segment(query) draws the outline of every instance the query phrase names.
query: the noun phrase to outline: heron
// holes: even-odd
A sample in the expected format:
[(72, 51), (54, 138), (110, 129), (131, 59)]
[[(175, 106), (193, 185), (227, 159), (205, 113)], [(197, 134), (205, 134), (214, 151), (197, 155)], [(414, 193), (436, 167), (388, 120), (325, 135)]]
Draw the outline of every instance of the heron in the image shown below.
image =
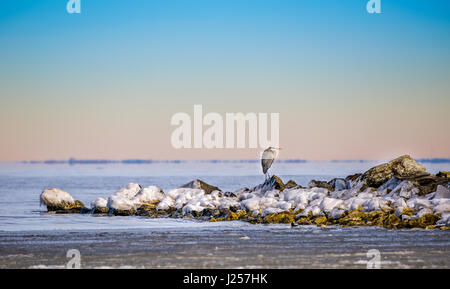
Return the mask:
[(261, 162), (263, 174), (264, 173), (267, 181), (268, 177), (269, 179), (268, 170), (271, 166), (274, 160), (277, 158), (280, 149), (282, 148), (267, 147), (262, 154)]

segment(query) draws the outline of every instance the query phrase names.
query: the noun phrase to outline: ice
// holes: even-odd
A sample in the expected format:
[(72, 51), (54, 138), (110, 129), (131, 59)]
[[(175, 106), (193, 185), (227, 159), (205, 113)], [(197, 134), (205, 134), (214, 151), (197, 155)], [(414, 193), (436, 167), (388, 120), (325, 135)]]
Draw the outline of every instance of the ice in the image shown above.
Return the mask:
[(345, 211), (343, 209), (339, 209), (335, 208), (333, 209), (329, 212), (328, 217), (330, 219), (338, 219), (342, 217), (344, 215)]
[(91, 206), (94, 208), (106, 208), (107, 206), (107, 201), (108, 203), (107, 199), (99, 197), (95, 201), (91, 203)]
[(128, 199), (132, 199), (141, 189), (141, 187), (139, 184), (133, 183), (129, 183), (126, 187), (122, 188), (113, 194), (116, 196)]
[(395, 178), (392, 178), (378, 188), (378, 191), (391, 190), (391, 191), (395, 189), (402, 181), (394, 177)]
[(262, 212), (262, 215), (263, 217), (268, 215), (276, 213), (280, 213), (284, 211), (284, 210), (279, 208), (273, 207), (267, 207), (269, 208), (265, 208)]
[(197, 204), (189, 204), (183, 207), (182, 212), (183, 216), (184, 215), (188, 213), (196, 212), (200, 212), (205, 208), (203, 207), (196, 203)]
[(345, 204), (344, 201), (332, 198), (326, 197), (321, 201), (321, 202), (319, 206), (324, 212), (328, 212), (327, 213), (336, 208), (343, 208)]
[(164, 197), (163, 191), (159, 188), (155, 186), (150, 186), (140, 190), (133, 198), (133, 200), (139, 203), (146, 203), (151, 204), (160, 202)]
[(158, 205), (156, 209), (159, 210), (166, 211), (170, 209), (170, 208), (174, 206), (174, 199), (172, 197), (168, 196), (165, 196)]
[(443, 198), (450, 199), (450, 189), (447, 188), (441, 185), (438, 185), (436, 191), (431, 198), (432, 199), (438, 199)]
[(76, 202), (75, 201), (71, 195), (67, 192), (59, 189), (53, 188), (49, 189), (47, 189), (42, 192), (40, 196), (40, 200), (41, 204), (44, 204), (48, 206), (57, 206), (62, 203), (74, 204)]
[(347, 189), (347, 182), (345, 180), (341, 179), (336, 179), (334, 183), (335, 187), (335, 191), (337, 191)]
[(366, 201), (363, 205), (364, 211), (368, 212), (373, 211), (388, 211), (392, 208), (388, 205), (388, 202), (387, 201), (380, 198), (374, 198)]
[(420, 218), (424, 216), (425, 215), (429, 214), (433, 214), (433, 211), (431, 209), (427, 208), (424, 208), (419, 211), (416, 215), (416, 216)]
[(260, 208), (260, 198), (256, 197), (254, 197), (245, 200), (241, 202), (241, 207), (247, 210), (248, 211), (252, 211), (259, 210)]
[(441, 219), (436, 222), (436, 225), (441, 226), (450, 226), (450, 212), (444, 212), (443, 214), (442, 212)]
[(409, 199), (410, 198), (415, 195), (418, 195), (419, 191), (419, 189), (413, 185), (413, 184), (408, 181), (403, 181), (398, 185), (396, 186), (394, 190), (389, 194), (393, 196), (398, 196)]
[(433, 209), (436, 214), (441, 214), (441, 215), (445, 213), (449, 213), (450, 211), (450, 199), (440, 199), (444, 201), (442, 201)]
[(363, 205), (363, 203), (367, 200), (356, 197), (354, 197), (345, 201), (345, 205), (346, 209), (351, 210), (355, 210), (359, 209), (359, 207)]
[(119, 195), (113, 195), (108, 198), (107, 205), (108, 208), (118, 210), (131, 210), (135, 208), (135, 202), (132, 201), (132, 200), (125, 197), (123, 197)]
[(424, 208), (432, 208), (433, 206), (432, 202), (430, 200), (423, 198), (414, 198), (407, 201), (407, 206), (416, 210), (420, 210)]

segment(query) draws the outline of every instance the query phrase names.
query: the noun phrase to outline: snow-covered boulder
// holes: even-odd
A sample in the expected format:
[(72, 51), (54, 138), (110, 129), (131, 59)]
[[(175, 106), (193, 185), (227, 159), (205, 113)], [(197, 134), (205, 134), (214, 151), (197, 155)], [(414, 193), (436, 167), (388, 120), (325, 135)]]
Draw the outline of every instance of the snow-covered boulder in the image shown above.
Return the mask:
[(74, 199), (68, 192), (55, 188), (49, 188), (51, 189), (46, 189), (41, 193), (40, 198), (40, 203), (46, 206), (48, 211), (64, 211), (73, 213), (78, 212), (85, 208), (84, 204), (79, 201)]

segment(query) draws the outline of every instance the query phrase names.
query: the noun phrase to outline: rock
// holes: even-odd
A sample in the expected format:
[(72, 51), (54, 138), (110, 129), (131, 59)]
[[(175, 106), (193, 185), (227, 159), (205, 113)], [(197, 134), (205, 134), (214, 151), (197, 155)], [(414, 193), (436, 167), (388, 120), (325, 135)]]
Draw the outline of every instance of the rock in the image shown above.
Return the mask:
[(441, 185), (438, 185), (436, 191), (432, 197), (429, 199), (439, 199), (443, 198), (450, 199), (450, 189), (447, 188)]
[(427, 208), (425, 208), (421, 209), (417, 214), (417, 217), (420, 218), (424, 217), (424, 216), (429, 214), (433, 214), (433, 211), (431, 209)]
[(333, 208), (335, 209), (332, 209), (328, 215), (328, 218), (332, 220), (340, 219), (345, 213), (345, 211), (341, 209)]
[(109, 209), (107, 206), (107, 200), (103, 198), (99, 197), (93, 202), (91, 204), (92, 209), (94, 214), (98, 214), (107, 213)]
[(346, 177), (346, 180), (352, 181), (356, 181), (358, 178), (362, 176), (362, 174), (358, 173), (356, 174), (350, 175)]
[(164, 197), (164, 192), (159, 188), (155, 186), (148, 186), (150, 187), (142, 188), (132, 199), (134, 202), (141, 204), (152, 204), (159, 203)]
[(133, 183), (129, 183), (127, 186), (120, 189), (110, 196), (107, 201), (108, 213), (123, 216), (134, 215), (136, 211), (136, 207), (138, 207), (138, 201), (134, 200), (134, 197), (140, 192), (142, 188), (139, 184)]
[(219, 188), (208, 184), (198, 179), (195, 180), (190, 182), (180, 187), (180, 188), (184, 188), (201, 189), (205, 191), (205, 194), (209, 194), (214, 191), (217, 190), (217, 191), (221, 191)]
[(450, 178), (450, 171), (441, 171), (435, 176), (440, 177)]
[(126, 186), (124, 187), (115, 192), (113, 195), (122, 197), (130, 200), (143, 188), (138, 184), (134, 183), (130, 183)]
[(393, 196), (395, 195), (406, 199), (410, 199), (412, 197), (416, 195), (419, 195), (420, 190), (410, 182), (408, 181), (403, 181), (389, 194)]
[(443, 176), (439, 177), (431, 174), (424, 174), (422, 175), (406, 177), (400, 177), (400, 179), (405, 180), (407, 180), (419, 188), (419, 195), (425, 195), (436, 191), (438, 186), (440, 185), (445, 186), (449, 184), (450, 180), (450, 178)]
[(328, 182), (328, 184), (332, 187), (332, 191), (339, 191), (341, 190), (348, 189), (347, 185), (347, 181), (345, 179), (339, 178), (334, 178), (334, 179)]
[(236, 196), (239, 196), (245, 193), (249, 193), (250, 191), (250, 189), (246, 187), (239, 189), (232, 193), (233, 194)]
[(326, 197), (321, 201), (321, 202), (319, 206), (323, 212), (328, 213), (334, 209), (344, 208), (343, 207), (344, 205), (344, 201), (342, 200)]
[(85, 211), (86, 209), (84, 205), (81, 201), (75, 200), (69, 193), (59, 189), (55, 188), (50, 188), (52, 189), (47, 189), (42, 192), (40, 196), (40, 203), (46, 205), (48, 211), (53, 211), (61, 213), (77, 213)]
[(298, 185), (295, 181), (291, 180), (289, 180), (285, 185), (285, 189), (300, 188), (302, 188), (302, 186)]
[(403, 222), (402, 227), (411, 228), (427, 228), (427, 227), (435, 225), (439, 219), (440, 218), (436, 215), (432, 213), (426, 213), (424, 212), (421, 216), (416, 218), (412, 218)]
[(365, 180), (367, 185), (373, 187), (377, 188), (392, 178), (395, 177), (402, 179), (403, 178), (413, 178), (428, 175), (424, 166), (418, 163), (408, 155), (404, 155), (389, 162), (384, 164), (379, 165), (368, 170), (362, 176), (362, 180)]
[(318, 187), (320, 188), (324, 188), (330, 191), (333, 191), (333, 187), (327, 183), (328, 182), (322, 181), (312, 180), (308, 185), (309, 188)]
[(135, 211), (135, 203), (131, 200), (126, 198), (119, 195), (113, 195), (108, 198), (107, 205), (108, 209), (108, 213), (116, 215), (134, 215)]
[(287, 212), (283, 212), (279, 213), (275, 213), (265, 216), (264, 221), (266, 223), (293, 223), (294, 221), (295, 215), (292, 214)]
[(285, 188), (285, 186), (281, 179), (277, 176), (273, 175), (275, 176), (273, 176), (265, 181), (264, 183), (259, 185), (255, 187), (251, 190), (253, 192), (258, 191), (262, 191), (260, 192), (264, 193), (268, 191), (275, 190), (283, 191)]

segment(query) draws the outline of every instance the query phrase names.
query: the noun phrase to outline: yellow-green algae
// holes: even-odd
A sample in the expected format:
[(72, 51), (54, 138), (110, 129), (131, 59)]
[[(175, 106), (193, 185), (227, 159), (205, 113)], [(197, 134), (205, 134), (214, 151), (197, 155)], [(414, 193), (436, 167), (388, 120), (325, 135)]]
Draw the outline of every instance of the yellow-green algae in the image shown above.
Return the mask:
[(276, 213), (269, 215), (265, 216), (264, 221), (266, 223), (292, 223), (295, 219), (295, 214), (294, 214), (291, 212), (282, 212), (280, 213)]
[(73, 203), (62, 201), (57, 204), (53, 206), (47, 205), (47, 210), (50, 211), (54, 211), (57, 213), (78, 213), (82, 211), (84, 209), (86, 209), (84, 205), (81, 201), (77, 200), (76, 199)]
[(378, 211), (364, 212), (361, 206), (354, 210), (345, 211), (343, 215), (337, 219), (328, 219), (327, 215), (323, 216), (312, 216), (311, 212), (306, 216), (302, 216), (296, 220), (296, 217), (301, 211), (290, 210), (285, 212), (275, 213), (262, 217), (261, 211), (255, 216), (245, 210), (218, 210), (206, 209), (201, 212), (195, 212), (182, 216), (176, 209), (172, 209), (165, 211), (160, 211), (156, 210), (157, 204), (144, 204), (134, 212), (128, 211), (115, 211), (114, 215), (130, 215), (134, 214), (156, 218), (162, 216), (173, 217), (196, 218), (207, 218), (210, 222), (242, 220), (252, 223), (296, 223), (300, 225), (314, 225), (322, 227), (328, 225), (337, 225), (345, 227), (354, 226), (375, 226), (384, 227), (389, 229), (410, 228), (417, 228), (432, 229), (439, 228), (447, 231), (450, 227), (438, 227), (434, 224), (440, 219), (440, 215), (431, 213), (418, 218), (414, 218), (414, 210), (409, 208), (403, 208), (402, 215), (413, 217), (403, 220), (394, 214), (394, 210), (386, 211)]

